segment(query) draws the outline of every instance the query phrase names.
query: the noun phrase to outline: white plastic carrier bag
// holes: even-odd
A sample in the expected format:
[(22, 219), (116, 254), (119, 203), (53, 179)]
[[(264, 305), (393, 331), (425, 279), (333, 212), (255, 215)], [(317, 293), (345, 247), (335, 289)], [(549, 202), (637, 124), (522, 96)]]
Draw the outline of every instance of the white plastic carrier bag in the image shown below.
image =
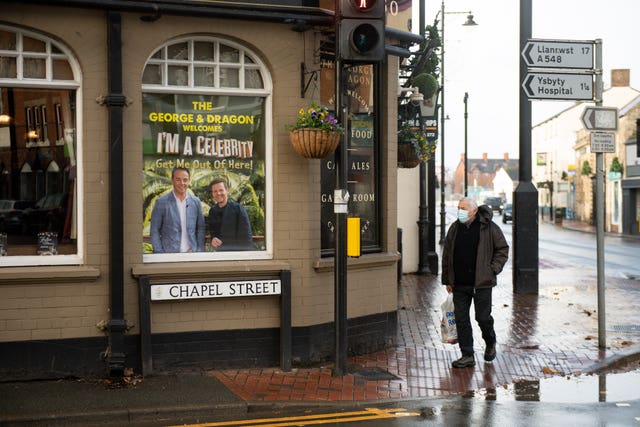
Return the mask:
[(441, 328), (442, 342), (445, 343), (453, 344), (457, 343), (457, 335), (456, 324), (455, 320), (453, 298), (453, 293), (448, 293), (446, 299), (441, 305), (442, 316), (441, 323)]

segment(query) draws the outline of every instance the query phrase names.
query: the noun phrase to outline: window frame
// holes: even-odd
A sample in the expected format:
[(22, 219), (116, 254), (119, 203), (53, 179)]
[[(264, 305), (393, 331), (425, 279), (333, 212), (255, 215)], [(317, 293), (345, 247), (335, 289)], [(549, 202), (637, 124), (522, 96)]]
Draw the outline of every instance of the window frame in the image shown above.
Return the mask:
[[(273, 85), (271, 74), (263, 60), (249, 47), (235, 41), (218, 36), (198, 34), (182, 36), (168, 40), (152, 50), (141, 71), (141, 94), (149, 93), (170, 94), (251, 97), (260, 97), (264, 99), (264, 133), (265, 155), (264, 161), (265, 201), (264, 211), (265, 215), (265, 250), (217, 252), (165, 253), (160, 254), (150, 253), (143, 253), (144, 264), (195, 261), (268, 260), (273, 259), (273, 153)], [(195, 86), (194, 81), (194, 68), (213, 65), (240, 69), (239, 88)], [(216, 46), (215, 53), (217, 57), (211, 62), (193, 60), (194, 42), (213, 42)], [(170, 65), (186, 65), (189, 70), (187, 85), (168, 85), (168, 69)], [(144, 84), (143, 80), (146, 67), (150, 64), (164, 67), (161, 84)], [(220, 44), (240, 50), (241, 64), (230, 63), (219, 60)], [(188, 59), (184, 60), (167, 59), (167, 51), (170, 46), (185, 42), (189, 45)], [(259, 71), (264, 85), (261, 89), (244, 87), (244, 76), (247, 69)], [(252, 61), (249, 65), (243, 61), (247, 55)], [(217, 68), (215, 82), (219, 83), (219, 68)], [(155, 57), (159, 51), (165, 52), (159, 59)]]
[[(77, 199), (75, 204), (76, 214), (76, 254), (46, 256), (38, 255), (16, 255), (0, 257), (0, 267), (5, 267), (61, 265), (82, 265), (84, 261), (84, 210), (82, 209), (84, 196), (83, 167), (83, 130), (82, 113), (83, 109), (82, 80), (82, 75), (79, 63), (72, 51), (63, 43), (45, 34), (12, 25), (0, 24), (0, 30), (16, 33), (16, 51), (0, 50), (0, 56), (11, 56), (16, 58), (16, 78), (6, 78), (0, 77), (0, 87), (4, 88), (27, 89), (63, 89), (75, 92), (75, 116), (74, 131), (76, 150), (76, 178), (74, 195)], [(24, 60), (34, 58), (45, 59), (45, 78), (24, 78)], [(66, 59), (73, 74), (74, 80), (57, 80), (53, 78), (53, 60)], [(25, 52), (23, 41), (25, 36), (45, 43), (45, 52)]]

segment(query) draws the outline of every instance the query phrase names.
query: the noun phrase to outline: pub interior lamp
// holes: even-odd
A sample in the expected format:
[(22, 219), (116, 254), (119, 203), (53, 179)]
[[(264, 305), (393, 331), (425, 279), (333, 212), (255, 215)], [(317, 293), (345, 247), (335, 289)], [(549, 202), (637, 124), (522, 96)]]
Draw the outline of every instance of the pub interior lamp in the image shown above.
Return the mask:
[(11, 118), (4, 110), (4, 101), (3, 99), (2, 88), (0, 88), (0, 125), (7, 125), (11, 122)]

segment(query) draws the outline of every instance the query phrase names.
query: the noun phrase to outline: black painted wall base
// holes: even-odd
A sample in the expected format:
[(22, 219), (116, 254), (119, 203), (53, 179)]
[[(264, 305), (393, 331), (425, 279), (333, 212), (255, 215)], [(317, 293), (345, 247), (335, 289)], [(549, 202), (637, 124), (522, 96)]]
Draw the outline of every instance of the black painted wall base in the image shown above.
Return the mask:
[[(202, 369), (225, 368), (239, 368), (279, 366), (279, 328), (160, 334), (152, 334), (153, 367), (155, 372), (185, 368)], [(104, 356), (108, 343), (107, 337), (74, 339), (10, 342), (0, 343), (0, 381), (16, 381), (73, 377), (108, 377), (108, 367)], [(396, 345), (397, 323), (397, 312), (389, 312), (348, 320), (348, 356), (360, 355), (378, 351)], [(333, 359), (333, 323), (293, 328), (293, 364), (300, 366), (308, 366)], [(141, 373), (139, 335), (126, 335), (125, 339), (126, 367), (133, 368), (136, 373)]]

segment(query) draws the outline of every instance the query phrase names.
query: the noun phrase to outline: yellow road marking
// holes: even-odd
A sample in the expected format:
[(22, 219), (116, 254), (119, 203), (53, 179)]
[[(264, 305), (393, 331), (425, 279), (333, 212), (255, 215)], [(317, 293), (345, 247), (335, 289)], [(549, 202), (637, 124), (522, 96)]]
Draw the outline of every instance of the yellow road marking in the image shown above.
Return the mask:
[[(390, 418), (394, 418), (414, 416), (419, 416), (419, 413), (405, 411), (405, 409), (401, 408), (386, 409), (366, 408), (365, 410), (348, 412), (286, 417), (242, 420), (198, 424), (184, 425), (179, 427), (208, 427), (242, 426), (249, 427), (253, 426), (266, 427), (280, 427), (295, 426), (316, 425), (340, 422), (351, 422)], [(178, 427), (180, 426), (169, 426), (172, 427)]]

